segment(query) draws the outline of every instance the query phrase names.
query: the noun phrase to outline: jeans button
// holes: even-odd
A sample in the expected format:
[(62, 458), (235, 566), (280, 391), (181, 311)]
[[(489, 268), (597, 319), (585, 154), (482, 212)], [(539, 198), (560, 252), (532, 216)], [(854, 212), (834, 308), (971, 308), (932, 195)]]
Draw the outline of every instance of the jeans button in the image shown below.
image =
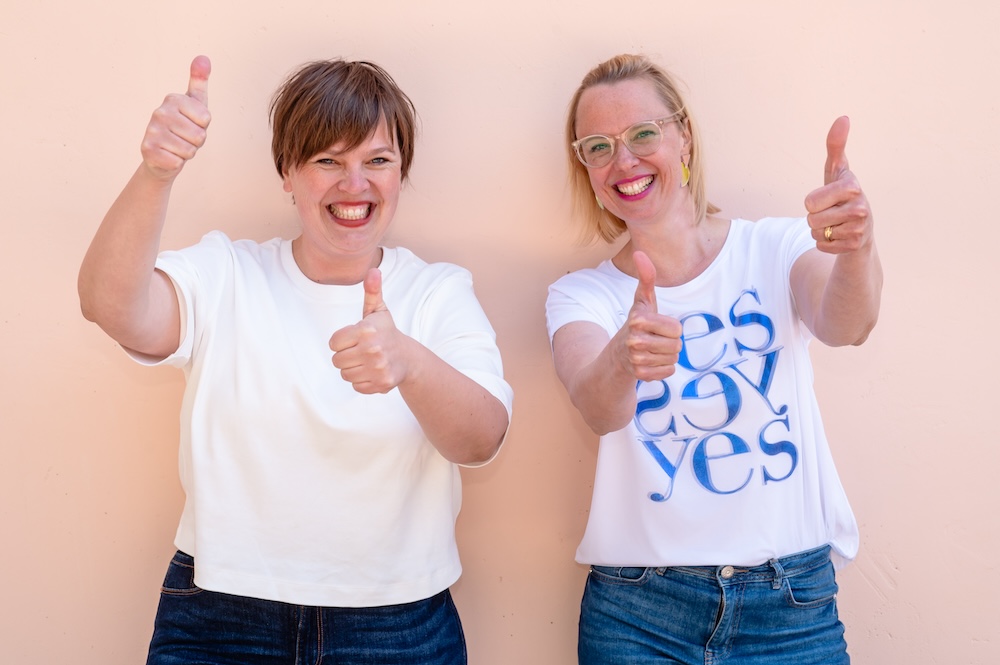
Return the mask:
[(723, 567), (721, 571), (721, 577), (728, 580), (733, 577), (734, 573), (734, 569), (732, 565), (728, 565)]

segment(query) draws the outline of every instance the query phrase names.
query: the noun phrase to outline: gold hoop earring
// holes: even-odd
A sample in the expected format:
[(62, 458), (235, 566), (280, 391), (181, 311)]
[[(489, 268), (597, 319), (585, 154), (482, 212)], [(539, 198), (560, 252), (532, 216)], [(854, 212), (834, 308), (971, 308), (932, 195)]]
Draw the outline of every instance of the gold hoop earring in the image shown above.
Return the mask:
[(681, 188), (686, 188), (690, 180), (690, 170), (687, 164), (682, 160), (681, 163), (682, 169), (682, 173)]
[(603, 204), (599, 198), (595, 195), (595, 199), (598, 207), (602, 212), (605, 209)]

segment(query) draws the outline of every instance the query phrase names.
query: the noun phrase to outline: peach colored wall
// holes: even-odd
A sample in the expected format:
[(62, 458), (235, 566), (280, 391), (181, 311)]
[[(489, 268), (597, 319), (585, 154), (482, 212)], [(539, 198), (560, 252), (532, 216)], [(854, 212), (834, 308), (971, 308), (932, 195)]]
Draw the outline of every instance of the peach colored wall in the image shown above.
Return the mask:
[(202, 52), (214, 58), (210, 92), (214, 118), (207, 145), (178, 181), (163, 245), (183, 247), (211, 228), (258, 239), (295, 232), (293, 212), (269, 161), (268, 98), (278, 81), (300, 61), (338, 55), (384, 64), (414, 100), (423, 119), (416, 163), (390, 238), (431, 260), (450, 260), (472, 268), (482, 302), (494, 322), (516, 397), (514, 423), (503, 455), (488, 468), (468, 472), (459, 535), (466, 572), (456, 589), (475, 665), (574, 663), (576, 612), (585, 570), (571, 560), (587, 515), (596, 445), (563, 394), (551, 368), (542, 312), (547, 284), (568, 270), (593, 264), (608, 250), (572, 246), (561, 138), (566, 103), (587, 68), (618, 51), (643, 51), (674, 70), (687, 82), (707, 142), (710, 197), (730, 215), (801, 214), (803, 196), (821, 181), (825, 131), (839, 113), (853, 118), (848, 155), (872, 202), (886, 275), (882, 321), (865, 347), (815, 351), (817, 387), (840, 469), (862, 527), (862, 553), (841, 575), (841, 608), (856, 663), (995, 663), (1000, 661), (997, 487), (1000, 447), (988, 414), (998, 406), (998, 229), (992, 200), (1000, 188), (1000, 102), (995, 1), (803, 3), (798, 0), (630, 3), (518, 0), (488, 3), (444, 0), (361, 2), (327, 0), (153, 3), (119, 0), (96, 3), (6, 0), (0, 7), (0, 192), (0, 445), (0, 662), (124, 665), (142, 661), (181, 500), (176, 471), (177, 412), (183, 377), (173, 369), (139, 369), (79, 313), (74, 285), (79, 262), (103, 213), (139, 161), (138, 143), (149, 115), (168, 91), (183, 91), (191, 57)]

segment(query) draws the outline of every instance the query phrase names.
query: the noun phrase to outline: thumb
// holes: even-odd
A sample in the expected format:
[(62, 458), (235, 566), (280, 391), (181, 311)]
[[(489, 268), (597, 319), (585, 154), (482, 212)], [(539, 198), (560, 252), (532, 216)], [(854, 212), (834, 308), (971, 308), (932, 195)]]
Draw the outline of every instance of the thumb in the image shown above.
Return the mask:
[(211, 63), (208, 57), (200, 55), (193, 60), (190, 67), (190, 76), (187, 95), (199, 101), (206, 106), (208, 105), (208, 90), (207, 92), (208, 79), (211, 72)]
[(364, 291), (363, 318), (375, 312), (388, 310), (382, 298), (382, 278), (381, 273), (377, 268), (373, 268), (368, 271), (364, 280)]
[(832, 124), (827, 137), (827, 158), (824, 173), (824, 184), (828, 184), (836, 180), (849, 169), (845, 151), (850, 125), (848, 116), (841, 116)]
[(633, 253), (633, 259), (638, 275), (638, 284), (635, 295), (635, 304), (645, 304), (653, 313), (657, 313), (657, 305), (655, 291), (656, 269), (649, 257), (643, 251), (637, 251)]

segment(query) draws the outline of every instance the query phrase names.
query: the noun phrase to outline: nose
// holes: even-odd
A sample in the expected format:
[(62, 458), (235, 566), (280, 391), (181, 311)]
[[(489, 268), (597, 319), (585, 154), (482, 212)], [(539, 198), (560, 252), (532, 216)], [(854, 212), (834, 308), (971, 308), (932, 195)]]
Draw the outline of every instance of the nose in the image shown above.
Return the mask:
[(638, 158), (623, 141), (619, 139), (616, 143), (615, 148), (615, 153), (612, 160), (620, 167), (629, 167), (638, 162)]
[(344, 175), (339, 184), (339, 188), (346, 193), (355, 194), (363, 192), (368, 189), (369, 183), (363, 168), (359, 166), (354, 166), (345, 169)]

